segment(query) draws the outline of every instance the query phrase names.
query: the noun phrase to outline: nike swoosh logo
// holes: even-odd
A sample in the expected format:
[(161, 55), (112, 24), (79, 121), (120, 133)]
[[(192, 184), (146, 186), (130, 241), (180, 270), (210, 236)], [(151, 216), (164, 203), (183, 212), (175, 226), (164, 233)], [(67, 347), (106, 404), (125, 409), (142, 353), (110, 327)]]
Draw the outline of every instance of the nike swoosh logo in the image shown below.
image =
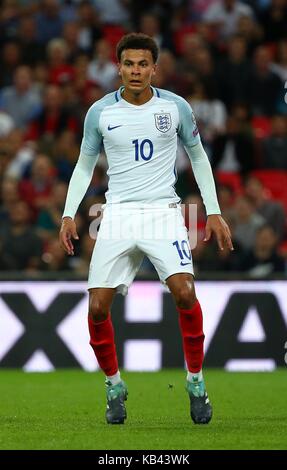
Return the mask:
[(108, 128), (109, 132), (110, 131), (117, 128), (122, 127), (122, 125), (112, 126), (109, 125)]
[(182, 261), (181, 264), (180, 262), (181, 266), (183, 266), (191, 264), (191, 262), (183, 263)]

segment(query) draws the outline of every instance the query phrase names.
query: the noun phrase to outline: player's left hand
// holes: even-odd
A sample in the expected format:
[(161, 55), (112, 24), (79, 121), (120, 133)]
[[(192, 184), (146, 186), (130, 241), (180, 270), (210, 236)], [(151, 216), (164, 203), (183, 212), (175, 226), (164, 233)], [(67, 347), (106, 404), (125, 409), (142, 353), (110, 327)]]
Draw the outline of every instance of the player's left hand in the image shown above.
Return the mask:
[(208, 215), (206, 226), (206, 235), (203, 241), (207, 242), (211, 237), (213, 232), (215, 234), (219, 248), (222, 250), (226, 247), (233, 251), (234, 249), (232, 242), (230, 229), (228, 225), (222, 217), (222, 216), (218, 214)]

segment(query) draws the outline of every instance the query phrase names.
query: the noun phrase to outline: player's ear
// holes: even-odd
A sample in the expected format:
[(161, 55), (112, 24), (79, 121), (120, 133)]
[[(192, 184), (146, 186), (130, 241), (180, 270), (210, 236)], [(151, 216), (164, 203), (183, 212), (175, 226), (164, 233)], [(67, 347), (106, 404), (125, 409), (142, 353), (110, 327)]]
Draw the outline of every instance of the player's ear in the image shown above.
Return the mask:
[(121, 76), (121, 64), (120, 63), (116, 64), (118, 65), (118, 75)]
[(155, 63), (153, 67), (152, 75), (155, 75), (157, 70), (157, 64)]

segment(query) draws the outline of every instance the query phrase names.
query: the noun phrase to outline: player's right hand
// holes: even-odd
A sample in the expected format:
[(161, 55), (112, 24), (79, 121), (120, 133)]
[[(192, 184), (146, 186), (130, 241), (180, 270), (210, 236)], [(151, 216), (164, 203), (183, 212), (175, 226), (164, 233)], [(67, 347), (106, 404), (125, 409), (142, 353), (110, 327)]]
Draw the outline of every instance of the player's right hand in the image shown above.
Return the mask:
[(62, 223), (59, 235), (59, 240), (62, 247), (67, 253), (68, 254), (73, 256), (74, 254), (74, 248), (73, 244), (71, 240), (72, 238), (76, 240), (80, 239), (77, 233), (75, 221), (72, 218), (68, 217), (64, 217), (62, 221)]

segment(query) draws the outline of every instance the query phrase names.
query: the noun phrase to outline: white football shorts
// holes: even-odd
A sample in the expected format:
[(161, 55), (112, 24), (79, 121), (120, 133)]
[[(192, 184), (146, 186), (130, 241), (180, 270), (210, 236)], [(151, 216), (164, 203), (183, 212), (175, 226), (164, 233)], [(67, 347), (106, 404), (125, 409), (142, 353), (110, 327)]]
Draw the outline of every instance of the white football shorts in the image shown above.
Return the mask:
[(88, 288), (115, 288), (124, 295), (128, 293), (128, 288), (133, 281), (145, 255), (147, 256), (156, 269), (161, 282), (165, 283), (166, 279), (170, 276), (177, 273), (188, 273), (193, 274), (193, 266), (187, 228), (186, 228), (179, 204), (149, 205), (139, 208), (129, 203), (116, 205), (107, 205), (103, 211), (103, 215), (91, 260), (89, 273)]

